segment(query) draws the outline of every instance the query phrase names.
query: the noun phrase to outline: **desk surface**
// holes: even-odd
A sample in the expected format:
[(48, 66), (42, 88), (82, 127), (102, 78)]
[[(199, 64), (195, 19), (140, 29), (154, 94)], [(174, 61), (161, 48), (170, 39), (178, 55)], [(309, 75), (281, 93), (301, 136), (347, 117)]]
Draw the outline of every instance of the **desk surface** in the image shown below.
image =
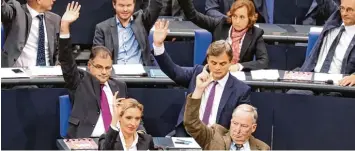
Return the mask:
[[(274, 80), (275, 81), (268, 80), (270, 81), (264, 80), (252, 80), (252, 77), (246, 73), (246, 78), (245, 83), (252, 87), (259, 88), (283, 89), (297, 89), (312, 90), (326, 92), (355, 92), (355, 87), (344, 87), (335, 85), (323, 84), (306, 83), (286, 82), (281, 82)], [(60, 76), (55, 76), (53, 77), (35, 77), (27, 78), (5, 79), (1, 79), (1, 86), (10, 85), (21, 85), (52, 84), (64, 84), (64, 79)], [(121, 77), (114, 75), (113, 78), (118, 79), (124, 81), (128, 84), (141, 85), (152, 85), (175, 86), (179, 86), (169, 78), (159, 78), (151, 77), (148, 71), (152, 68), (146, 67), (148, 75), (147, 77)], [(280, 77), (283, 77), (284, 71), (279, 71)]]
[[(308, 40), (308, 35), (309, 31), (312, 26), (300, 25), (277, 24), (265, 24), (259, 23), (255, 25), (264, 30), (264, 34), (263, 36), (265, 40), (270, 41), (280, 41), (299, 42), (307, 42)], [(170, 31), (168, 34), (170, 36), (180, 36), (193, 37), (194, 35), (194, 31), (197, 29), (202, 29), (189, 21), (170, 21), (169, 27)]]

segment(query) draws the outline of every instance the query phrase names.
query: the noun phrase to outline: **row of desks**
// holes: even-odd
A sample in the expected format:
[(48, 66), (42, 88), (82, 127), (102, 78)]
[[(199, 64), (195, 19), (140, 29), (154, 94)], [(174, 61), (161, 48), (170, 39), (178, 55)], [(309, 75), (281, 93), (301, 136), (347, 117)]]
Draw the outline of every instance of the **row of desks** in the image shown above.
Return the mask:
[[(256, 88), (282, 89), (298, 89), (311, 90), (325, 92), (344, 92), (346, 93), (355, 92), (355, 87), (347, 87), (349, 86), (344, 87), (336, 85), (325, 84), (307, 83), (286, 82), (282, 82), (275, 80), (253, 80), (250, 73), (246, 73), (246, 79), (244, 82), (250, 86)], [(12, 85), (49, 85), (64, 84), (64, 79), (60, 76), (56, 76), (54, 77), (35, 77), (27, 78), (1, 79), (1, 86)], [(127, 76), (123, 77), (113, 75), (114, 78), (125, 81), (128, 85), (145, 85), (168, 86), (177, 86), (174, 81), (169, 78), (165, 77), (166, 78), (161, 78), (151, 77), (149, 73), (150, 68), (146, 66), (146, 70), (148, 74), (146, 77), (136, 77), (138, 76), (131, 77)], [(279, 70), (279, 77), (283, 77), (285, 71)]]
[[(265, 41), (277, 41), (290, 42), (294, 43), (299, 42), (307, 43), (308, 39), (308, 34), (312, 26), (304, 25), (299, 25), (277, 24), (267, 24), (259, 23), (254, 26), (256, 26), (264, 30), (264, 34), (263, 37)], [(170, 21), (169, 26), (170, 32), (169, 30), (168, 36), (187, 37), (194, 37), (194, 31), (197, 30), (202, 29), (189, 21)]]

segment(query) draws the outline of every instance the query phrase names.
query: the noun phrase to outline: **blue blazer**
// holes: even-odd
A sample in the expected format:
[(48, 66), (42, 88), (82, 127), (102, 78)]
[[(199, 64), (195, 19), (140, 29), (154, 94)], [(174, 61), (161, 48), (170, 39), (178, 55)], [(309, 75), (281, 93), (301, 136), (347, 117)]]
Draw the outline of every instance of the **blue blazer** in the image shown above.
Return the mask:
[[(233, 76), (230, 75), (225, 86), (220, 102), (219, 109), (218, 108), (216, 123), (217, 123), (229, 129), (230, 125), (230, 121), (232, 116), (233, 111), (239, 104), (243, 104), (245, 103), (250, 104), (250, 98), (251, 88), (247, 85)], [(177, 84), (189, 89), (188, 90), (188, 93), (192, 93), (195, 88), (196, 84), (196, 76), (201, 73), (203, 69), (203, 65), (196, 65), (193, 67), (181, 67), (177, 65), (173, 62), (168, 54), (165, 51), (163, 54), (155, 57), (155, 58), (161, 69), (165, 74)], [(184, 100), (184, 106), (180, 112), (176, 126), (180, 125), (183, 121), (186, 100)]]
[[(337, 10), (328, 20), (325, 25), (323, 30), (320, 35), (313, 48), (312, 49), (310, 56), (306, 59), (305, 63), (301, 66), (301, 71), (309, 72), (313, 72), (316, 65), (322, 44), (324, 38), (330, 30), (341, 26), (342, 22), (342, 21), (339, 10)], [(342, 65), (341, 70), (341, 74), (354, 74), (355, 72), (355, 46), (354, 48), (355, 42), (355, 36), (354, 36), (346, 51)]]

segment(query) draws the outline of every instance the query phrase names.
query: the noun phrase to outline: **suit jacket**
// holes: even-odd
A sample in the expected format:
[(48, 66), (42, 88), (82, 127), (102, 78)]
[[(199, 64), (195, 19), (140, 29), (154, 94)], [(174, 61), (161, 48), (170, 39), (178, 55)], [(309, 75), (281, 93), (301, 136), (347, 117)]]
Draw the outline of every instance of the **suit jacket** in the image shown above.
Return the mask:
[[(245, 71), (259, 69), (263, 69), (268, 67), (269, 58), (267, 52), (266, 46), (262, 36), (264, 32), (262, 29), (253, 26), (253, 27), (249, 29), (245, 35), (242, 46), (240, 54), (240, 62), (243, 66)], [(223, 40), (227, 40), (229, 31), (231, 24), (226, 22), (226, 18), (216, 18), (205, 15), (196, 11), (191, 1), (192, 0), (179, 0), (180, 5), (184, 11), (186, 17), (195, 24), (201, 28), (205, 29), (212, 33), (213, 39), (212, 41)], [(255, 55), (255, 61), (253, 59)]]
[[(192, 99), (190, 94), (188, 94), (185, 110), (184, 123), (185, 128), (189, 134), (193, 137), (203, 150), (229, 150), (232, 143), (232, 140), (230, 136), (229, 130), (219, 124), (215, 124), (210, 127), (206, 126), (199, 118), (199, 110), (201, 102), (201, 99)], [(270, 150), (270, 147), (265, 143), (251, 136), (249, 139), (250, 150)]]
[[(114, 130), (110, 127), (107, 133), (102, 135), (99, 139), (99, 150), (124, 150), (118, 131)], [(138, 133), (138, 141), (136, 145), (138, 151), (139, 150), (152, 150), (156, 149), (154, 147), (153, 139), (151, 135)]]
[[(65, 87), (69, 90), (69, 93), (72, 105), (72, 110), (71, 114), (69, 118), (68, 137), (71, 138), (85, 138), (90, 137), (94, 129), (100, 115), (100, 97), (101, 89), (99, 80), (88, 72), (78, 69), (73, 56), (71, 52), (72, 52), (70, 39), (60, 39), (59, 51), (59, 60), (61, 64), (61, 67), (66, 85)], [(112, 78), (108, 79), (108, 83), (113, 93), (119, 90), (119, 97), (127, 97), (127, 86), (123, 81), (119, 81)], [(144, 128), (141, 124), (139, 129), (145, 131)]]
[[(227, 13), (230, 9), (235, 0), (206, 0), (205, 5), (205, 9), (206, 15), (213, 17), (221, 18), (226, 16)], [(260, 22), (265, 22), (269, 20), (266, 4), (264, 1), (265, 0), (253, 0), (253, 2), (255, 6), (256, 9), (261, 16), (259, 17), (260, 21), (259, 19)], [(261, 18), (262, 16), (262, 20)]]
[(337, 10), (339, 6), (335, 0), (313, 0), (312, 4), (311, 4), (309, 9), (307, 13), (303, 22), (304, 25), (315, 25), (322, 26), (324, 25), (326, 20)]
[[(2, 0), (1, 13), (1, 20), (4, 26), (5, 32), (6, 33), (4, 47), (4, 51), (2, 54), (2, 67), (11, 67), (14, 65), (21, 54), (23, 49), (25, 46), (29, 35), (32, 22), (32, 17), (25, 4), (21, 5), (20, 3), (15, 0), (10, 0), (6, 3)], [(46, 28), (47, 35), (49, 56), (50, 56), (49, 61), (52, 66), (57, 62), (58, 56), (58, 38), (60, 27), (60, 23), (61, 17), (51, 12), (45, 12), (44, 17)]]
[[(142, 51), (142, 59), (145, 66), (154, 66), (154, 58), (151, 53), (148, 37), (151, 29), (158, 18), (160, 11), (162, 7), (162, 3), (156, 0), (152, 0), (149, 5), (147, 9), (137, 11), (133, 14), (133, 18), (132, 29), (134, 33), (135, 37), (139, 44), (139, 46)], [(93, 45), (101, 45), (106, 47), (113, 52), (113, 58), (115, 64), (117, 62), (119, 41), (118, 39), (117, 26), (116, 16), (115, 16), (96, 25), (95, 34), (93, 41)]]
[[(240, 81), (230, 74), (226, 84), (221, 98), (216, 120), (216, 123), (223, 125), (221, 126), (229, 127), (230, 123), (231, 116), (234, 109), (236, 107), (240, 104), (246, 103), (250, 104), (250, 95), (251, 91), (250, 87), (241, 81)], [(173, 62), (168, 54), (165, 52), (161, 55), (155, 56), (158, 64), (163, 72), (171, 79), (177, 84), (189, 89), (188, 90), (188, 93), (192, 93), (195, 88), (196, 84), (196, 76), (201, 73), (203, 69), (203, 65), (196, 65), (193, 67), (188, 67), (184, 68), (177, 65)], [(176, 127), (182, 123), (184, 115), (184, 106), (179, 115)]]
[[(313, 72), (316, 65), (323, 42), (324, 37), (327, 35), (330, 30), (341, 26), (342, 22), (342, 21), (339, 10), (337, 10), (328, 20), (323, 29), (318, 39), (312, 49), (310, 55), (305, 61), (301, 68), (301, 71), (309, 72)], [(355, 73), (355, 46), (354, 48), (355, 42), (355, 37), (353, 37), (353, 38), (347, 49), (345, 54), (344, 57), (341, 68), (341, 74), (351, 74)]]

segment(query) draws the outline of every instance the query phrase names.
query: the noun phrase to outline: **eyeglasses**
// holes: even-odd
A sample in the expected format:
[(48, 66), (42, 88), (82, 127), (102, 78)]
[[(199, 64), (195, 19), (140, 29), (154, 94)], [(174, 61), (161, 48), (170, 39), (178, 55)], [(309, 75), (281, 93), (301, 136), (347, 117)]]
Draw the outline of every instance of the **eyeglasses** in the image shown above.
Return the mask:
[(247, 17), (243, 16), (232, 15), (231, 18), (235, 20), (235, 19), (239, 19), (242, 20), (247, 19), (245, 18)]
[(354, 11), (354, 9), (350, 7), (346, 8), (342, 6), (339, 7), (339, 8), (341, 12), (353, 13)]
[(95, 68), (101, 71), (103, 71), (105, 68), (105, 71), (111, 71), (112, 70), (112, 66), (103, 67), (103, 66), (96, 64), (95, 64), (92, 62), (89, 63)]

